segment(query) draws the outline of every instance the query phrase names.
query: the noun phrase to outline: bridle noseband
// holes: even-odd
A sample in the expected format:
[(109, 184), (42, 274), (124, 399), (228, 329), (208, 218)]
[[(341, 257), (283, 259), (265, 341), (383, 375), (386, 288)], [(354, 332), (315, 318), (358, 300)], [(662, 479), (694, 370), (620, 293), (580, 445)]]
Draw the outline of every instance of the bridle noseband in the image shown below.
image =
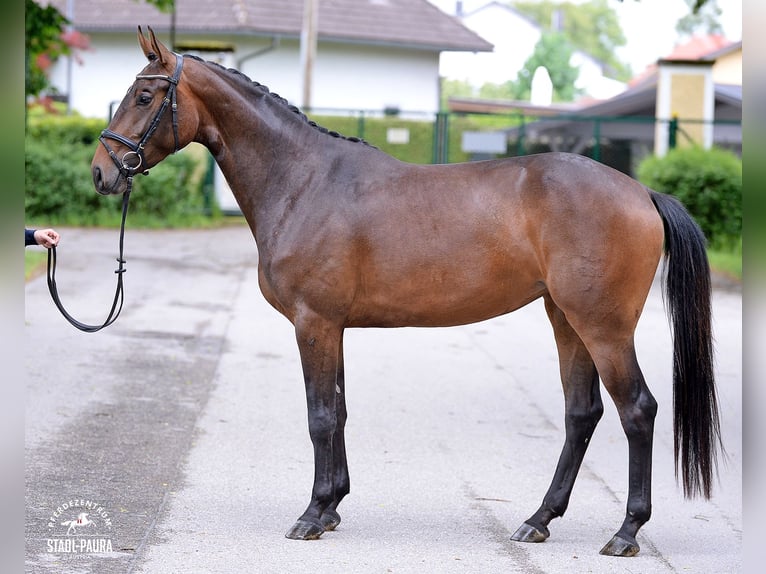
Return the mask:
[[(176, 92), (183, 66), (183, 56), (176, 53), (176, 67), (172, 76), (157, 74), (136, 75), (136, 79), (160, 79), (168, 81), (170, 85), (161, 106), (155, 115), (148, 129), (137, 143), (126, 137), (107, 128), (102, 131), (99, 140), (107, 151), (120, 172), (128, 180), (129, 188), (134, 175), (140, 171), (141, 166), (145, 164), (144, 155), (145, 146), (156, 130), (169, 104), (172, 112), (172, 121), (175, 147), (174, 153), (179, 150)], [(114, 150), (107, 143), (107, 138), (114, 140), (126, 146), (130, 149), (120, 159)], [(134, 155), (138, 160), (136, 165), (131, 166), (129, 161)], [(149, 173), (143, 169), (142, 173)]]

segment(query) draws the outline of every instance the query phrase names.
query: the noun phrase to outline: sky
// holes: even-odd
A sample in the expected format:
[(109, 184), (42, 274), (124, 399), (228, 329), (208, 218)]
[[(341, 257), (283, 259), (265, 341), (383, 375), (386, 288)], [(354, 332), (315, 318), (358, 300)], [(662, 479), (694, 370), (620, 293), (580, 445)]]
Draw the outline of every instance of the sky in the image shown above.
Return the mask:
[[(627, 41), (627, 45), (618, 51), (620, 59), (630, 64), (635, 75), (647, 67), (671, 52), (677, 40), (675, 26), (678, 20), (689, 11), (684, 0), (608, 0), (608, 4), (616, 13)], [(734, 42), (742, 39), (742, 0), (716, 0), (722, 11), (720, 21), (726, 37)], [(447, 13), (454, 14), (455, 0), (428, 0)], [(579, 3), (587, 0), (571, 0)]]

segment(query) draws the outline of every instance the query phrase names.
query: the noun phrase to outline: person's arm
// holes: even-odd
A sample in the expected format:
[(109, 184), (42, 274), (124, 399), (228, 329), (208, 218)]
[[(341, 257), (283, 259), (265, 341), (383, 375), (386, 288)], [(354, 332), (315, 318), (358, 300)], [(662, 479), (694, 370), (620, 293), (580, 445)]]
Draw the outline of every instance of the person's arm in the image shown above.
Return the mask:
[(46, 248), (50, 249), (58, 244), (60, 237), (58, 233), (53, 229), (44, 229), (38, 230), (25, 228), (25, 246), (32, 245), (41, 245)]

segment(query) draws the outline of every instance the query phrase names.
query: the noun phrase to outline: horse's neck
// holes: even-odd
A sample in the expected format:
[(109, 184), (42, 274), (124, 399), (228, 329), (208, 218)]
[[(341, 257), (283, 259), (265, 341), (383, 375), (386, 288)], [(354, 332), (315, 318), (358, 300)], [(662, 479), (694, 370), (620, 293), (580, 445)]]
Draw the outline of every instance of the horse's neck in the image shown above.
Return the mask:
[(201, 131), (200, 142), (209, 149), (231, 185), (238, 180), (254, 184), (262, 182), (253, 180), (272, 160), (269, 151), (274, 144), (279, 145), (286, 139), (285, 132), (291, 128), (282, 117), (290, 110), (279, 110), (279, 105), (269, 93), (259, 94), (244, 94), (233, 90), (219, 91), (206, 101), (209, 120)]
[(313, 128), (270, 94), (256, 95), (235, 95), (228, 97), (215, 97), (208, 105), (209, 124), (202, 130), (200, 142), (210, 150), (244, 212), (257, 204), (259, 210), (265, 209), (269, 201), (274, 200), (274, 187), (278, 185), (289, 188), (291, 173), (296, 175), (302, 170), (296, 170), (295, 161), (299, 159), (315, 164), (310, 158), (320, 152), (311, 145), (315, 137)]
[[(307, 181), (325, 180), (326, 174), (320, 173), (334, 163), (334, 150), (340, 141), (311, 126), (308, 122), (270, 94), (242, 95), (237, 93), (208, 99), (208, 113), (212, 124), (203, 128), (201, 143), (211, 151), (250, 226), (266, 233), (283, 214), (286, 195), (292, 200), (309, 189)], [(234, 115), (230, 110), (242, 110)]]

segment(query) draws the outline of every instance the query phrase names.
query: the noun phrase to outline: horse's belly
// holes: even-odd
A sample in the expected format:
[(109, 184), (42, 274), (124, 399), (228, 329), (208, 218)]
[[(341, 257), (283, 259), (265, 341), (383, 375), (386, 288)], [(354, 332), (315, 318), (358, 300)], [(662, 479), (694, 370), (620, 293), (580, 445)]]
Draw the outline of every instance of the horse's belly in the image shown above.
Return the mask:
[(348, 315), (348, 327), (451, 326), (478, 322), (513, 311), (540, 297), (545, 291), (544, 283), (527, 275), (514, 276), (506, 275), (460, 273), (450, 276), (448, 271), (432, 271), (423, 270), (405, 276), (393, 277), (388, 280), (384, 275), (377, 278), (376, 283), (359, 290)]

